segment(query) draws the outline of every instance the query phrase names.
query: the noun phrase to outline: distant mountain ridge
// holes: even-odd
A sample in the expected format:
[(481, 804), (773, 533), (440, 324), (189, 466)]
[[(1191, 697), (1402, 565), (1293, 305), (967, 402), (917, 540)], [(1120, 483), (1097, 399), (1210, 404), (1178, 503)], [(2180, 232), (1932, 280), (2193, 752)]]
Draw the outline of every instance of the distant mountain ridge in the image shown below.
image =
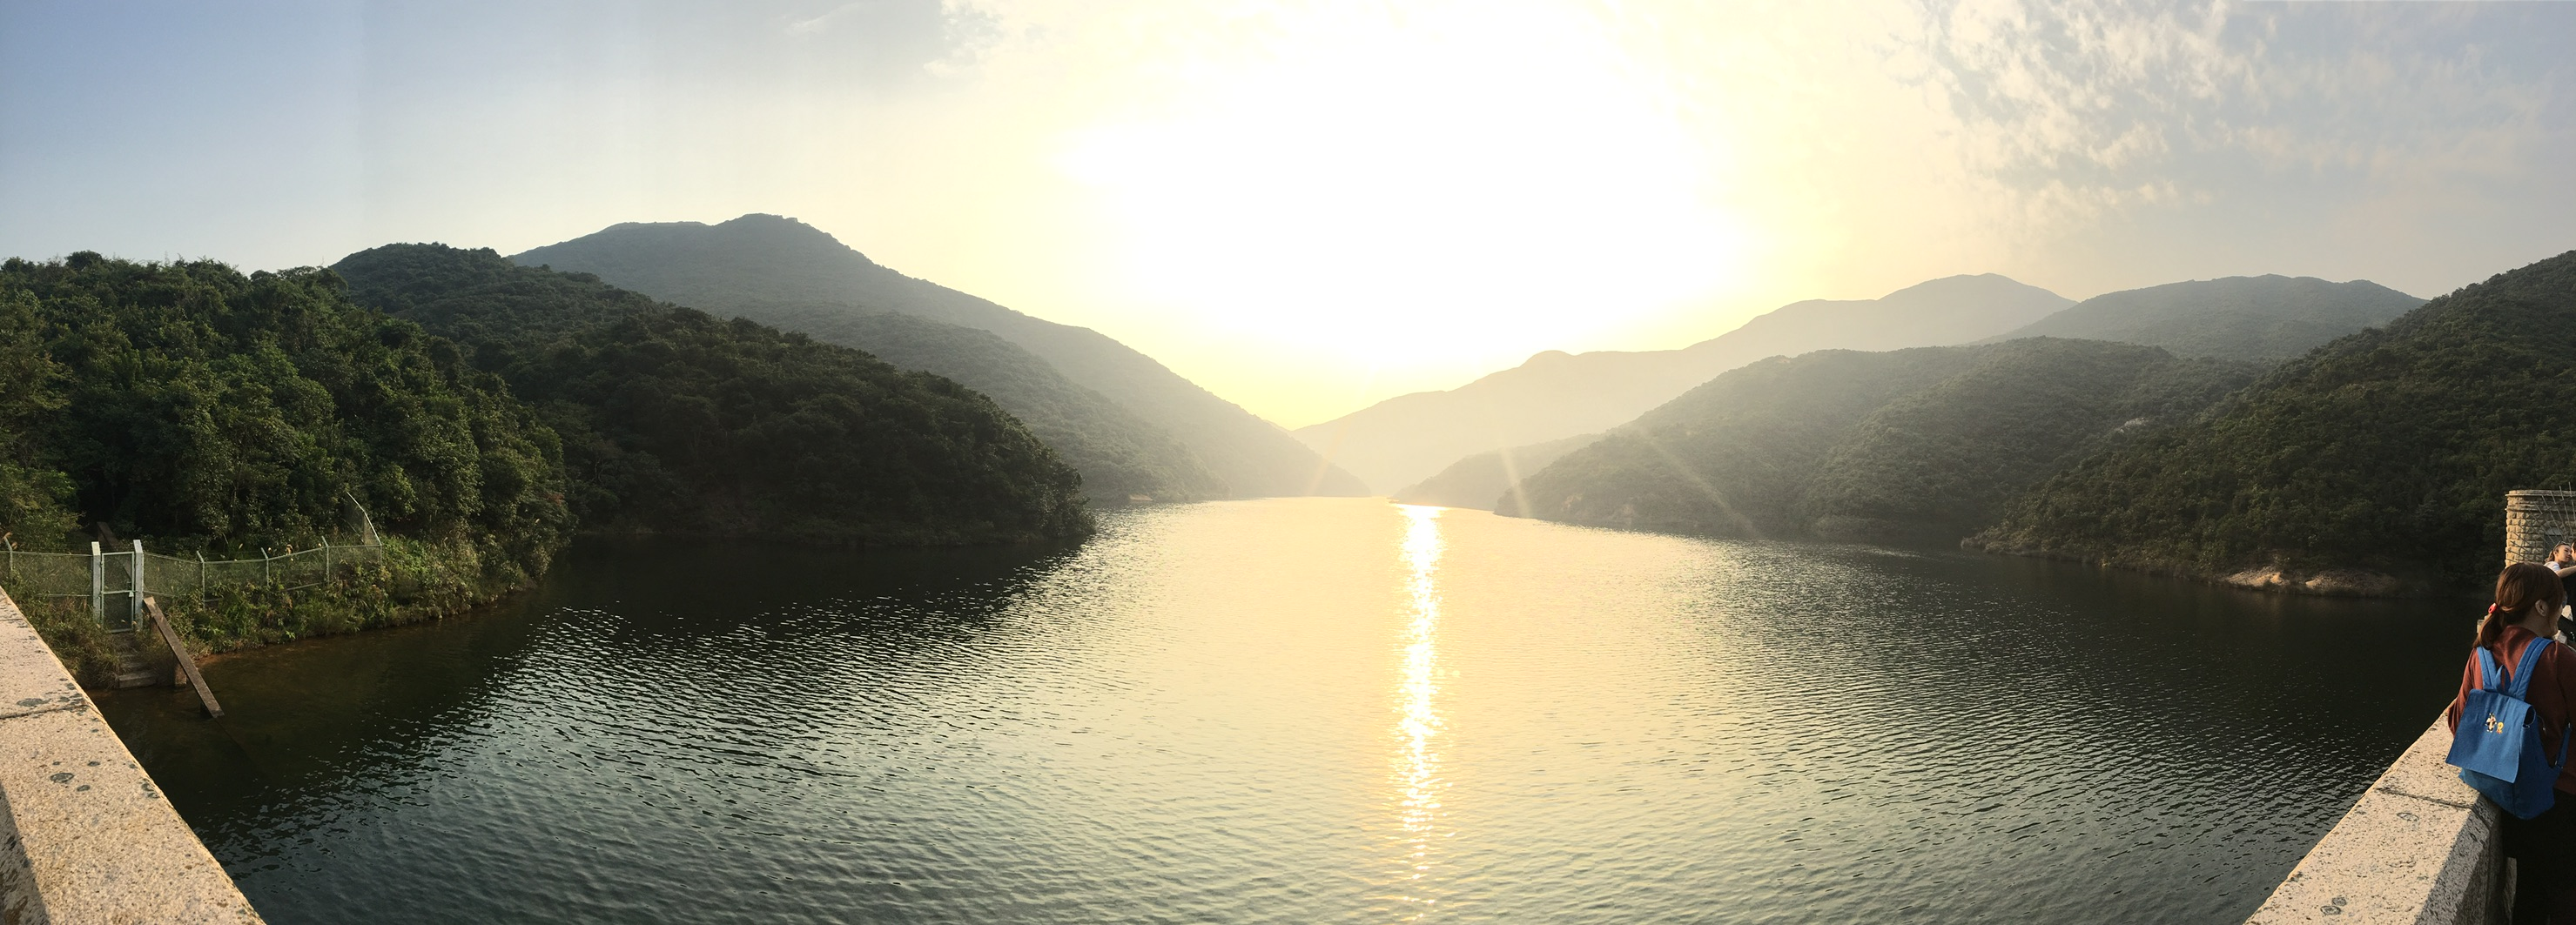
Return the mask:
[(1103, 450), (1087, 457), (1095, 467), (1116, 459), (1120, 478), (1181, 497), (1366, 493), (1359, 480), (1328, 464), (1282, 429), (1208, 392), (1162, 364), (1096, 331), (1050, 322), (879, 265), (826, 233), (789, 218), (754, 213), (713, 225), (691, 222), (619, 224), (587, 236), (523, 252), (512, 259), (519, 264), (593, 273), (612, 283), (668, 302), (746, 318), (866, 351), (887, 326), (833, 317), (892, 312), (988, 332), (1045, 362), (1061, 379), (1105, 397), (1128, 416), (1106, 415), (1080, 395), (1054, 394), (1043, 373), (1012, 373), (1019, 387), (1004, 387), (990, 373), (1010, 368), (1014, 358), (978, 348), (973, 338), (939, 337), (936, 351), (955, 353), (936, 372), (1018, 404), (1015, 415), (1034, 407), (1027, 398), (1044, 392), (1054, 415), (1030, 412), (1062, 436), (1069, 428), (1085, 439), (1064, 451), (1069, 458), (1084, 458), (1084, 446)]
[(1916, 348), (1876, 353), (1830, 350), (1764, 360), (1726, 373), (1555, 461), (1500, 498), (1499, 513), (1589, 524), (1747, 537), (1814, 536), (1842, 539), (1955, 538), (1989, 524), (2020, 491), (2090, 454), (2173, 428), (2252, 380), (2262, 367), (2247, 362), (2177, 358), (2159, 348), (2085, 340), (2029, 338), (1999, 344)]
[(1343, 417), (1296, 430), (1297, 437), (1378, 490), (1390, 490), (1417, 482), (1470, 455), (1601, 431), (1623, 423), (1721, 373), (1770, 356), (1802, 354), (1828, 348), (1876, 351), (1971, 342), (2025, 325), (2075, 304), (2071, 299), (1994, 274), (1935, 279), (1871, 300), (1806, 300), (1781, 307), (1716, 338), (1676, 350), (1636, 352), (1540, 353), (1519, 367), (1491, 374), (1457, 389), (1400, 396)]
[(2384, 326), (2347, 335), (2282, 365), (2199, 420), (2087, 460), (2035, 487), (1972, 543), (1986, 550), (2062, 557), (2267, 587), (2316, 592), (2470, 588), (2491, 580), (2504, 527), (2503, 495), (2511, 489), (2562, 486), (2576, 480), (2576, 432), (2562, 422), (2576, 398), (2576, 250), (2503, 273), (2436, 298)]
[(2312, 277), (2268, 275), (2181, 282), (2103, 294), (2000, 336), (1995, 341), (2037, 336), (2095, 339), (2162, 347), (2180, 355), (2249, 360), (2279, 360), (2294, 357), (2343, 336), (2384, 324), (2423, 304), (2425, 300), (2363, 280), (2338, 283)]
[(1393, 493), (1391, 500), (1404, 503), (1493, 510), (1504, 506), (1515, 506), (1506, 494), (1523, 479), (1538, 472), (1565, 455), (1599, 440), (1601, 434), (1585, 434), (1552, 441), (1485, 452), (1468, 456), (1426, 479)]

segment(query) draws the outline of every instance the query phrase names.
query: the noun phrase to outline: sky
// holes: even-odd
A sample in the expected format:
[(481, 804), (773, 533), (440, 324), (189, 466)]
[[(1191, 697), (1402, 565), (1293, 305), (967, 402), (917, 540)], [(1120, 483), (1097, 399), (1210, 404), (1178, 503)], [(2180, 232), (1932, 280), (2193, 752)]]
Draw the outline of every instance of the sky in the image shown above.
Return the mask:
[(893, 268), (1120, 339), (1225, 397), (1294, 428), (1400, 393), (1455, 386), (1544, 350), (1673, 349), (1800, 298), (1870, 298), (1941, 275), (1996, 272), (2076, 298), (2177, 280), (2264, 273), (2367, 279), (2429, 297), (2576, 246), (2576, 2), (2240, 3), (1539, 0), (988, 0), (240, 3), (12, 0), (0, 6), (0, 254), (42, 258), (88, 249), (139, 259), (216, 258), (250, 270), (320, 264), (383, 242), (435, 241), (514, 252), (628, 221), (719, 221), (753, 211), (798, 217)]

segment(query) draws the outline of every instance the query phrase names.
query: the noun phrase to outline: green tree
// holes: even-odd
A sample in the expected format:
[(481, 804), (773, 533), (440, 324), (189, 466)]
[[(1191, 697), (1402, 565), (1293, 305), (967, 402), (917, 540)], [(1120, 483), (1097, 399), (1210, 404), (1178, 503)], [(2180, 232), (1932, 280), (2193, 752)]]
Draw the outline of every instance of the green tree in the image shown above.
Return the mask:
[(780, 536), (871, 543), (994, 542), (1083, 535), (1091, 529), (1077, 474), (1015, 420), (981, 395), (939, 376), (899, 370), (868, 355), (740, 319), (725, 321), (605, 285), (595, 276), (516, 266), (492, 252), (433, 245), (391, 245), (352, 255), (336, 265), (360, 300), (457, 340), (477, 367), (502, 375), (563, 436), (577, 510), (592, 529)]
[(2576, 484), (2576, 428), (2568, 419), (2576, 400), (2576, 251), (2514, 270), (2433, 300), (2384, 328), (2342, 338), (2280, 368), (2198, 421), (2075, 465), (2014, 502), (2000, 523), (1975, 539), (1988, 549), (2076, 557), (2199, 576), (2270, 566), (2298, 572), (2354, 567), (2443, 584), (2490, 579), (2502, 544), (2502, 496), (2508, 489)]
[(1501, 499), (1506, 513), (1526, 498), (1531, 515), (1560, 520), (1740, 536), (1816, 535), (1862, 539), (1960, 536), (1991, 523), (2007, 499), (2083, 457), (2181, 422), (2253, 378), (2252, 364), (2176, 358), (2160, 348), (2086, 340), (2029, 338), (1988, 345), (1920, 348), (1878, 353), (1833, 350), (1767, 360), (1724, 374), (1585, 447), (1567, 454)]
[(63, 371), (44, 351), (35, 299), (26, 292), (0, 290), (0, 536), (21, 548), (51, 548), (74, 526), (69, 508), (74, 495), (68, 477), (42, 463), (37, 444), (25, 434), (45, 414), (59, 410), (64, 401), (60, 388)]
[(310, 545), (342, 527), (355, 500), (384, 525), (422, 539), (472, 541), (495, 569), (522, 578), (542, 571), (571, 528), (555, 436), (495, 376), (473, 369), (451, 344), (347, 300), (340, 278), (320, 269), (245, 275), (215, 262), (141, 264), (83, 252), (58, 262), (7, 261), (0, 276), (0, 377), (33, 386), (0, 402), (0, 426), (34, 489), (11, 491), (15, 510), (39, 506), (49, 486), (83, 523), (101, 523), (118, 533), (222, 552)]

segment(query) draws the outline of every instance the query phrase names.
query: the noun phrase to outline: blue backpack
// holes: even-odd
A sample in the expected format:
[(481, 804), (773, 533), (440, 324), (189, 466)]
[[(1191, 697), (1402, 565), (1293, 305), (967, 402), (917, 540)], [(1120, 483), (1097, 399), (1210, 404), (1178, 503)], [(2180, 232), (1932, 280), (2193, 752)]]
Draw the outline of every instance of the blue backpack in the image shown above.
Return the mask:
[(2531, 819), (2553, 806), (2556, 781), (2567, 754), (2569, 736), (2563, 732), (2555, 761), (2545, 754), (2536, 716), (2527, 698), (2530, 679), (2542, 652), (2554, 641), (2544, 637), (2531, 642), (2508, 680), (2502, 680), (2501, 664), (2490, 649), (2481, 645), (2474, 651), (2479, 661), (2479, 686), (2465, 695), (2460, 721), (2446, 762), (2460, 768), (2460, 779), (2519, 819)]

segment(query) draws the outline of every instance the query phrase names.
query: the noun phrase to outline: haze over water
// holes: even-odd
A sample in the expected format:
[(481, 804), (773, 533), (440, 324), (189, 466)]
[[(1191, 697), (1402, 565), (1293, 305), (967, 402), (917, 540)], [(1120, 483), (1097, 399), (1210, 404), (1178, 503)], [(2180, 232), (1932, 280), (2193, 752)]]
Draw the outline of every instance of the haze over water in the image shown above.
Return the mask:
[(2439, 709), (2471, 614), (2455, 602), (2365, 602), (2263, 597), (2049, 562), (1855, 546), (1723, 541), (1597, 530), (1359, 499), (1286, 499), (1115, 510), (1098, 537), (1069, 549), (849, 551), (671, 541), (583, 541), (536, 592), (484, 617), (252, 652), (207, 667), (231, 714), (221, 725), (194, 718), (190, 694), (138, 689), (100, 697), (118, 730), (270, 921), (1102, 922), (2237, 921)]

